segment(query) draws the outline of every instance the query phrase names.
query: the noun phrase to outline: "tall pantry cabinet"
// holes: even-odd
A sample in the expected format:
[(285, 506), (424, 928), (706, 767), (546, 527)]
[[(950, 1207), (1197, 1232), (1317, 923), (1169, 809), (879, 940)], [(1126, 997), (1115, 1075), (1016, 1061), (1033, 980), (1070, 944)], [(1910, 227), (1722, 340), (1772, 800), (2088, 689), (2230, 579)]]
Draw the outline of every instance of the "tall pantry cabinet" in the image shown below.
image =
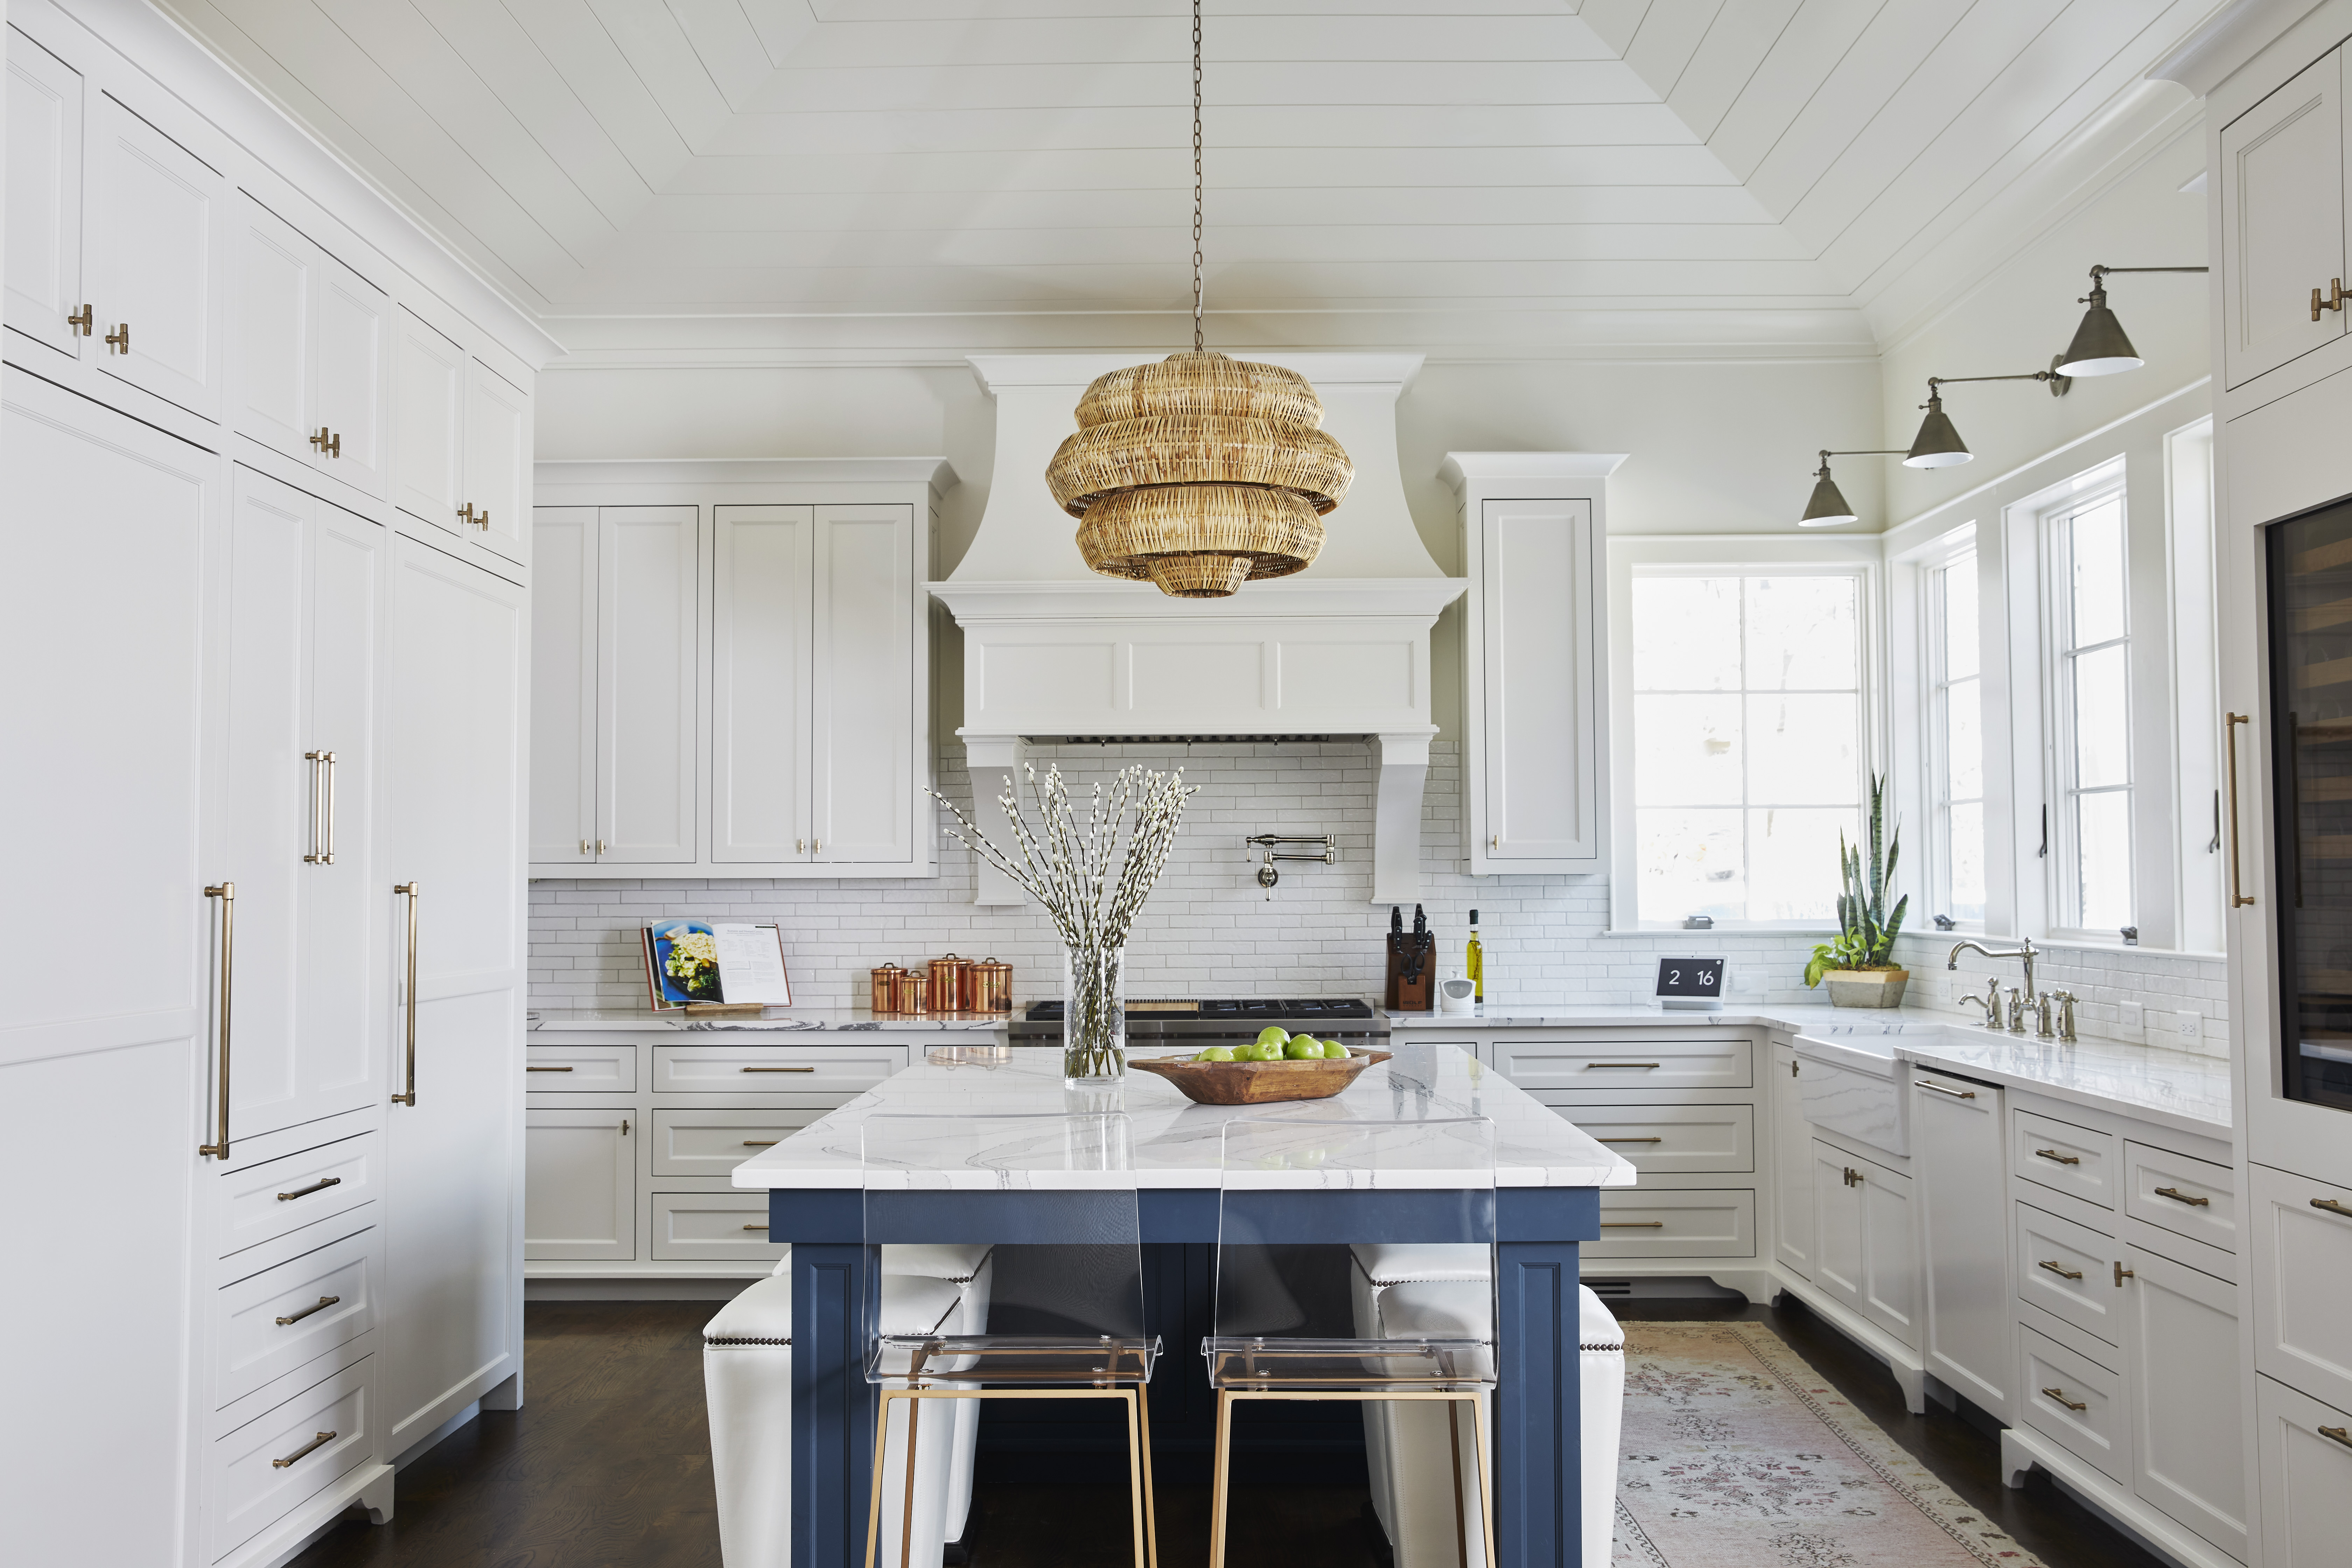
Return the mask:
[[(477, 1407), (520, 1401), (521, 1054), (529, 449), (531, 382), (545, 340), (163, 19), (122, 0), (17, 0), (8, 7), (5, 299), (0, 300), (0, 498), (8, 510), (0, 584), (0, 724), (15, 749), (1, 773), (1, 1094), (12, 1131), (0, 1144), (0, 1244), (21, 1287), (0, 1294), (0, 1400), (19, 1436), (0, 1461), (7, 1560), (143, 1568), (275, 1563), (354, 1502), (389, 1513), (394, 1464)], [(414, 407), (396, 371), (403, 331), (449, 345), (448, 406)], [(447, 426), (449, 441), (408, 446), (404, 431)]]

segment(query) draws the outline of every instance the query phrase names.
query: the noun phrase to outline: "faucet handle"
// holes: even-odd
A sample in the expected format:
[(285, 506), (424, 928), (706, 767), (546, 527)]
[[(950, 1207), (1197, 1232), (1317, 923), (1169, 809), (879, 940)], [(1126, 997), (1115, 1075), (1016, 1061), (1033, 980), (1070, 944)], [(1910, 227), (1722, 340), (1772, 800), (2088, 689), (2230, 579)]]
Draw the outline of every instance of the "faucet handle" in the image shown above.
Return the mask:
[(1959, 997), (1959, 1001), (1976, 1005), (1983, 1010), (1982, 1025), (1988, 1028), (2000, 1027), (2000, 1005), (1998, 998), (1998, 986), (1992, 986), (1990, 997), (1981, 997), (1971, 994)]
[(2054, 989), (2047, 994), (2047, 1001), (2058, 1006), (2057, 1037), (2061, 1041), (2072, 1043), (2077, 1040), (2074, 1012), (2077, 998), (2070, 992), (2061, 989)]

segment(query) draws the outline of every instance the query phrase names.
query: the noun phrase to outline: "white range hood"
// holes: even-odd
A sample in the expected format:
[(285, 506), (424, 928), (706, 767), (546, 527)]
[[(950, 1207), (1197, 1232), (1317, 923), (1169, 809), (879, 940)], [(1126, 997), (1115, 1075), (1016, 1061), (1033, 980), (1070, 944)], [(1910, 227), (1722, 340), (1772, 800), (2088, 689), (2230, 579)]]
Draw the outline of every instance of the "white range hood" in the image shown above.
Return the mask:
[[(1422, 355), (1235, 352), (1234, 356), (1282, 365), (1308, 377), (1326, 406), (1325, 426), (1351, 456), (1357, 475), (1346, 500), (1327, 520), (1327, 542), (1315, 564), (1297, 575), (1252, 584), (1229, 599), (1185, 600), (1089, 572), (1074, 543), (1076, 522), (1053, 501), (1044, 473), (1058, 444), (1076, 428), (1074, 406), (1095, 377), (1139, 361), (1132, 355), (978, 356), (969, 362), (997, 404), (994, 469), (988, 502), (973, 543), (950, 578), (929, 585), (965, 632), (964, 740), (977, 795), (992, 797), (994, 776), (1018, 765), (1027, 738), (1080, 735), (1206, 738), (1305, 734), (1376, 736), (1381, 756), (1372, 900), (1410, 903), (1417, 891), (1421, 803), (1431, 737), (1430, 630), (1441, 610), (1464, 592), (1467, 580), (1444, 576), (1422, 543), (1402, 494), (1396, 451), (1395, 401), (1421, 367)], [(1018, 891), (984, 869), (977, 902), (1017, 903)]]

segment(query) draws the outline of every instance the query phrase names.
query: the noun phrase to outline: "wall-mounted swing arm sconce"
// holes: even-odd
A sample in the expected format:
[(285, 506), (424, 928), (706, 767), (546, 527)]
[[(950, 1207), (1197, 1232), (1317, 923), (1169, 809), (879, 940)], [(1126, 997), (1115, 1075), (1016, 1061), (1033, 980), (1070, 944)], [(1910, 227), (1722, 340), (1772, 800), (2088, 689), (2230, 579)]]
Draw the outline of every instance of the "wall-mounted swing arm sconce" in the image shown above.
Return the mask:
[(1861, 455), (1903, 455), (1898, 449), (1881, 449), (1838, 451), (1821, 449), (1821, 465), (1815, 475), (1817, 482), (1799, 526), (1807, 528), (1832, 526), (1857, 521), (1857, 515), (1848, 503), (1832, 478), (1829, 460), (1832, 457)]
[[(2103, 279), (2108, 275), (2121, 273), (2208, 273), (2208, 267), (2116, 268), (2095, 264), (2090, 270), (2091, 292), (2077, 300), (2088, 308), (2065, 353), (2053, 366), (2068, 376), (2098, 376), (2138, 368), (2145, 363), (2108, 307)], [(2318, 320), (2318, 310), (2341, 307), (2322, 301), (2318, 289), (2313, 291), (2313, 321)]]
[[(1263, 850), (1263, 859), (1255, 878), (1262, 887), (1271, 889), (1278, 882), (1280, 875), (1276, 867), (1276, 861), (1335, 864), (1337, 858), (1336, 844), (1330, 836), (1286, 836), (1265, 834), (1247, 837), (1244, 843)], [(1279, 847), (1292, 844), (1320, 846), (1320, 853), (1309, 854), (1277, 853)]]
[(1970, 461), (1973, 455), (1959, 437), (1949, 417), (1943, 411), (1939, 390), (1943, 384), (2028, 379), (2047, 384), (2053, 397), (2063, 396), (2071, 387), (2072, 378), (2055, 369), (2063, 356), (2053, 356), (2051, 369), (2031, 373), (1970, 377), (1928, 377), (1928, 401), (1921, 406), (1927, 413), (1915, 440), (1903, 460), (1907, 467), (1928, 468), (1954, 466)]

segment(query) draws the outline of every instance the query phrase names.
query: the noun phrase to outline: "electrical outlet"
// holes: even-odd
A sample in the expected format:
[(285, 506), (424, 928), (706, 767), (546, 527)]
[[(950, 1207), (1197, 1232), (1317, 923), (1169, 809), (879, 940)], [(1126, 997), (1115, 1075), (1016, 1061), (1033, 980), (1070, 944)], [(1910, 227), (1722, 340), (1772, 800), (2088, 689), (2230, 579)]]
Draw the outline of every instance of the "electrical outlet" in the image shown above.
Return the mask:
[(2192, 1010), (2179, 1010), (2173, 1015), (2177, 1028), (2176, 1040), (2186, 1047), (2202, 1042), (2202, 1015)]
[(2140, 1041), (2145, 1037), (2143, 1004), (2136, 1002), (2126, 1002), (2118, 1004), (2116, 1026), (2117, 1037), (2128, 1041)]

